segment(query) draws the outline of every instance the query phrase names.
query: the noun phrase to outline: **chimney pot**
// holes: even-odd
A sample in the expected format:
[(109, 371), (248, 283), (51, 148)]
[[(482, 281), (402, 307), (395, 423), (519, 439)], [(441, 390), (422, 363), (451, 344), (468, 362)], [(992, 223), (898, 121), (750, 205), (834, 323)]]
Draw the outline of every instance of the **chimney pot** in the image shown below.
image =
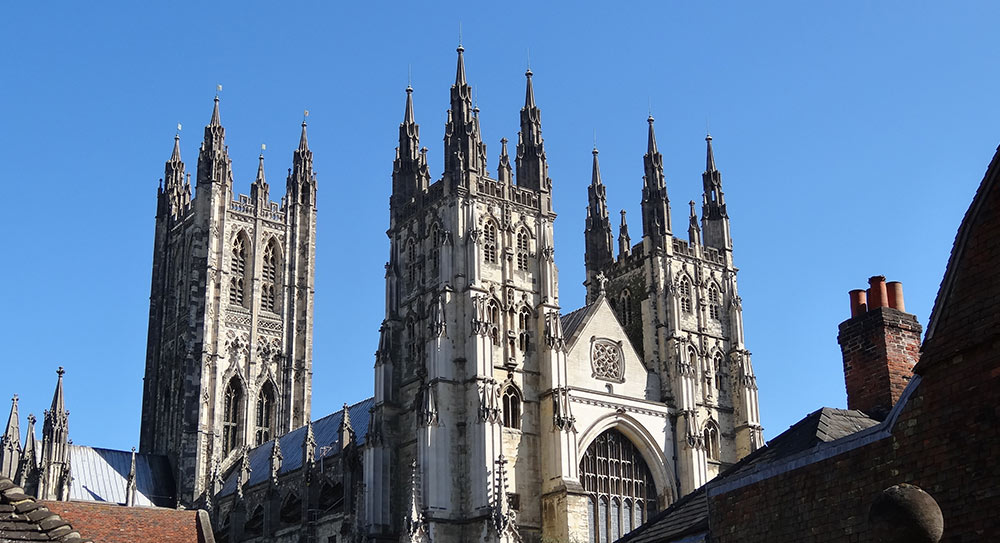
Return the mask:
[(905, 312), (905, 308), (902, 285), (900, 281), (895, 281), (886, 283), (887, 289), (889, 306), (900, 311)]
[(881, 307), (885, 307), (889, 306), (887, 289), (886, 288), (885, 276), (878, 275), (880, 276), (873, 276), (869, 278), (869, 284), (868, 303), (869, 309), (875, 309)]
[(854, 289), (849, 292), (851, 312), (851, 316), (852, 318), (867, 312), (867, 295), (865, 290), (861, 289)]

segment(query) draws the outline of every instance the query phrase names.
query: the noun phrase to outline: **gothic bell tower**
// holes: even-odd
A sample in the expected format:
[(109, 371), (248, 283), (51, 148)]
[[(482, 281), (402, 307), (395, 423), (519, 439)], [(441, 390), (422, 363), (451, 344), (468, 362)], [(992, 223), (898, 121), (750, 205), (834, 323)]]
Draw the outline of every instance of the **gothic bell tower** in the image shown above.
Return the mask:
[(306, 423), (310, 417), (311, 353), (315, 254), (316, 180), (304, 122), (280, 202), (271, 201), (262, 152), (249, 196), (234, 193), (232, 168), (217, 98), (199, 153), (194, 194), (181, 157), (179, 136), (175, 136), (174, 147), (157, 194), (148, 337), (139, 451), (167, 455), (174, 470), (179, 506), (200, 504), (211, 477), (235, 463), (244, 447), (252, 447)]

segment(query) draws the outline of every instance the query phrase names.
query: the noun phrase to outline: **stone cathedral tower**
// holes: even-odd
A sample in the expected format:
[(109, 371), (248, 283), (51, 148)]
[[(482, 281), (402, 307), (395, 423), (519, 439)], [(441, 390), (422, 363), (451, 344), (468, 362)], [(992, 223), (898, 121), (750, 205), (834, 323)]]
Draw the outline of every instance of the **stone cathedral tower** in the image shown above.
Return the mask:
[(199, 503), (220, 477), (241, 456), (241, 452), (305, 424), (309, 420), (311, 392), (311, 351), (315, 253), (316, 181), (304, 123), (280, 203), (271, 201), (262, 156), (248, 196), (234, 193), (232, 170), (216, 96), (211, 121), (206, 127), (198, 158), (194, 199), (177, 138), (158, 193), (140, 443), (140, 452), (167, 455), (174, 470), (179, 504), (186, 507)]
[(707, 155), (700, 227), (693, 200), (691, 204), (686, 240), (674, 235), (663, 167), (663, 159), (656, 142), (653, 117), (649, 118), (642, 193), (642, 240), (632, 247), (624, 210), (621, 214), (617, 259), (613, 256), (612, 232), (595, 149), (585, 233), (588, 304), (605, 293), (626, 333), (649, 367), (660, 375), (659, 399), (672, 409), (677, 477), (682, 495), (693, 491), (717, 473), (763, 444), (759, 417), (756, 381), (744, 342), (741, 301), (738, 295), (728, 212), (714, 156), (711, 136), (707, 136)]
[(479, 108), (473, 106), (462, 50), (459, 46), (456, 79), (452, 86), (444, 140), (444, 175), (431, 184), (426, 148), (421, 149), (413, 107), (412, 88), (407, 88), (405, 109), (393, 171), (390, 204), (390, 254), (386, 269), (386, 313), (375, 363), (375, 400), (364, 455), (366, 524), (375, 541), (512, 541), (520, 537), (537, 542), (542, 528), (542, 494), (541, 441), (551, 438), (540, 415), (540, 399), (565, 360), (559, 350), (546, 347), (559, 335), (557, 272), (554, 263), (552, 193), (541, 130), (540, 110), (536, 107), (530, 70), (514, 158), (503, 139), (495, 177), (488, 172), (486, 146), (480, 139)]

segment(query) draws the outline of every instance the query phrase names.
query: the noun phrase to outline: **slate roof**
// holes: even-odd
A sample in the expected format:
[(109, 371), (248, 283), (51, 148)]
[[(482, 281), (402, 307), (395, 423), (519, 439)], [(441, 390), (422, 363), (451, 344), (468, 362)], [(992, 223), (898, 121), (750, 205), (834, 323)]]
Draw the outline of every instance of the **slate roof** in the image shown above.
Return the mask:
[(71, 523), (73, 527), (93, 538), (98, 543), (215, 543), (208, 512), (196, 510), (182, 510), (154, 507), (124, 507), (105, 503), (83, 502), (60, 502), (46, 501), (42, 504)]
[[(72, 480), (70, 487), (70, 500), (125, 504), (127, 480), (131, 465), (131, 452), (76, 445), (70, 445), (70, 457)], [(168, 459), (164, 456), (158, 455), (136, 453), (136, 489), (135, 506), (148, 506), (173, 507), (176, 502), (174, 482)]]
[(69, 523), (26, 494), (8, 478), (0, 476), (0, 543), (7, 543), (29, 541), (56, 541), (64, 543), (81, 543), (85, 541)]
[[(316, 445), (315, 461), (338, 454), (342, 447), (339, 441), (339, 429), (343, 416), (343, 409), (312, 422)], [(278, 438), (282, 455), (282, 461), (279, 475), (300, 469), (302, 465), (302, 447), (307, 427), (302, 426)], [(251, 472), (247, 485), (251, 487), (266, 481), (270, 475), (270, 459), (275, 440), (271, 440), (251, 450), (249, 456)], [(362, 445), (368, 431), (369, 417), (369, 410), (374, 404), (374, 398), (369, 398), (348, 407), (356, 445)], [(233, 469), (226, 479), (219, 494), (222, 497), (235, 493), (237, 473)]]
[(561, 324), (563, 331), (563, 337), (567, 340), (571, 339), (576, 331), (584, 321), (587, 314), (592, 304), (590, 305), (586, 305), (569, 313), (560, 316)]
[[(860, 411), (824, 407), (808, 415), (784, 432), (713, 479), (713, 483), (746, 474), (771, 463), (812, 448), (822, 443), (830, 442), (850, 435), (880, 423)], [(648, 522), (634, 530), (618, 541), (632, 543), (668, 542), (676, 538), (708, 531), (708, 503), (705, 485), (679, 500), (663, 511), (653, 516)]]

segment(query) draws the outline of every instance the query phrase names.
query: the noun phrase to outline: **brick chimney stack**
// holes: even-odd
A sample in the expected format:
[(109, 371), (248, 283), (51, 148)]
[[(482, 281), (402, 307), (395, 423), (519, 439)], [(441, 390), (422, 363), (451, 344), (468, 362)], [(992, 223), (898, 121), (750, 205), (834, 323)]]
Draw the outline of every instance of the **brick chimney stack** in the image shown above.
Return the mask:
[(840, 324), (838, 339), (842, 351), (849, 409), (858, 409), (879, 420), (885, 417), (910, 380), (914, 364), (918, 361), (922, 328), (914, 315), (905, 312), (901, 282), (886, 283), (884, 275), (869, 278), (869, 290), (850, 290), (851, 318)]

